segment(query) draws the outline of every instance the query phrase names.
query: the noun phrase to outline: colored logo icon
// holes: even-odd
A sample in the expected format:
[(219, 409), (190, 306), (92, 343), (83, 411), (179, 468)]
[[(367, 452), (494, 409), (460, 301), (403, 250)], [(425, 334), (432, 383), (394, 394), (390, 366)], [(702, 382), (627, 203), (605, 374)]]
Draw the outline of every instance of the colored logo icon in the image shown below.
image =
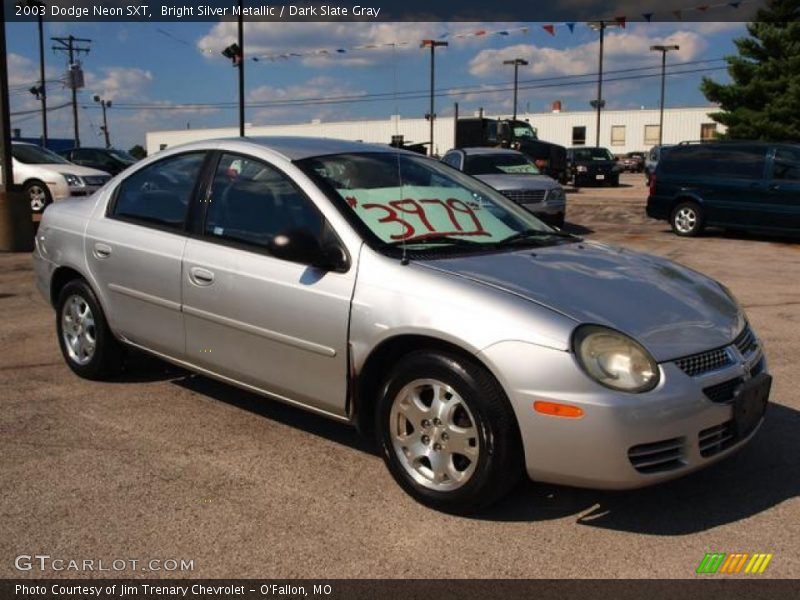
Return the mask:
[(706, 553), (696, 570), (697, 574), (734, 574), (743, 573), (750, 574), (763, 573), (773, 557), (773, 553), (757, 553), (753, 554), (743, 553)]

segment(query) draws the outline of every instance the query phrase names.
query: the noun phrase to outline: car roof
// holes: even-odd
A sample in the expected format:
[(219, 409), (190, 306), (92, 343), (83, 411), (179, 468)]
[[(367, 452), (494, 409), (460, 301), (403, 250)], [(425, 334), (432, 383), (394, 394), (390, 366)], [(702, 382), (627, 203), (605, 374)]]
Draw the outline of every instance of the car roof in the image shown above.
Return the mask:
[(208, 140), (208, 144), (219, 143), (231, 143), (240, 142), (246, 144), (261, 146), (283, 156), (285, 158), (293, 161), (313, 157), (333, 154), (352, 153), (395, 153), (412, 154), (417, 156), (421, 155), (386, 145), (373, 144), (329, 138), (290, 136), (257, 136), (240, 138), (241, 137)]
[(506, 148), (482, 147), (464, 147), (462, 148), (452, 149), (464, 152), (465, 155), (486, 155), (509, 154), (523, 154), (517, 150)]

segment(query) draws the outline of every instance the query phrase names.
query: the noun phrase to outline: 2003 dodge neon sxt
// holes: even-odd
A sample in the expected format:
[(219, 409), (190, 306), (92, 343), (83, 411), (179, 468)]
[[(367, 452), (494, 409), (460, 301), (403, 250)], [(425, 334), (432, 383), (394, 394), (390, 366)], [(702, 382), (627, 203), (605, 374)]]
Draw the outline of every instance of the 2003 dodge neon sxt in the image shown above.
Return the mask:
[(416, 499), (441, 510), (471, 512), (503, 496), (523, 471), (536, 481), (607, 488), (637, 487), (679, 476), (717, 461), (747, 442), (762, 423), (771, 383), (761, 345), (734, 298), (720, 283), (667, 260), (583, 240), (550, 228), (484, 184), (437, 161), (387, 147), (306, 137), (205, 141), (163, 151), (129, 169), (91, 197), (60, 202), (46, 210), (36, 239), (35, 262), (39, 288), (57, 310), (57, 337), (68, 366), (81, 377), (105, 378), (119, 366), (121, 344), (132, 345), (192, 370), (355, 425), (377, 437), (388, 468), (399, 484)]

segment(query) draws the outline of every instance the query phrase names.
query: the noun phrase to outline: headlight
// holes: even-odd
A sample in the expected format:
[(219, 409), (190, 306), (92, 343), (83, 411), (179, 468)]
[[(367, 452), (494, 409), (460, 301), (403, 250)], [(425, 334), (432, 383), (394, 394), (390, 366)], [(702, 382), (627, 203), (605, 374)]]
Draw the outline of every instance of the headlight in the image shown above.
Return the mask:
[(617, 331), (597, 325), (582, 325), (576, 329), (573, 335), (573, 349), (578, 362), (584, 371), (593, 379), (602, 385), (612, 389), (635, 393), (650, 391), (658, 384), (659, 378), (658, 365), (646, 350), (635, 340)]
[(554, 201), (552, 202), (564, 200), (564, 193), (561, 187), (557, 188), (554, 188), (548, 191), (546, 198), (547, 202)]
[(576, 171), (579, 172), (587, 172), (587, 167), (582, 165), (578, 165), (576, 168)]
[(75, 175), (62, 173), (62, 175), (66, 181), (67, 185), (72, 187), (75, 186), (84, 186), (85, 184), (81, 177)]

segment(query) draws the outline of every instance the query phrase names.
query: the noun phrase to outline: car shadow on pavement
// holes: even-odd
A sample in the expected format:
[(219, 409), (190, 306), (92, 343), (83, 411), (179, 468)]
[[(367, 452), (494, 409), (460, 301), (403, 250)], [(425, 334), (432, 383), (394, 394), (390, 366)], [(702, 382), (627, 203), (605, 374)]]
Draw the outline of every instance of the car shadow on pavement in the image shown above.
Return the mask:
[(647, 488), (625, 491), (600, 491), (536, 484), (526, 481), (505, 500), (476, 518), (501, 521), (532, 521), (576, 515), (578, 524), (606, 529), (653, 535), (688, 535), (751, 517), (800, 495), (800, 455), (797, 444), (800, 437), (800, 412), (778, 404), (771, 404), (764, 424), (749, 445), (719, 463), (680, 479)]
[(213, 399), (280, 423), (369, 454), (378, 454), (372, 443), (358, 434), (354, 427), (307, 411), (236, 387), (204, 376), (187, 373), (186, 376), (174, 379), (171, 383)]

